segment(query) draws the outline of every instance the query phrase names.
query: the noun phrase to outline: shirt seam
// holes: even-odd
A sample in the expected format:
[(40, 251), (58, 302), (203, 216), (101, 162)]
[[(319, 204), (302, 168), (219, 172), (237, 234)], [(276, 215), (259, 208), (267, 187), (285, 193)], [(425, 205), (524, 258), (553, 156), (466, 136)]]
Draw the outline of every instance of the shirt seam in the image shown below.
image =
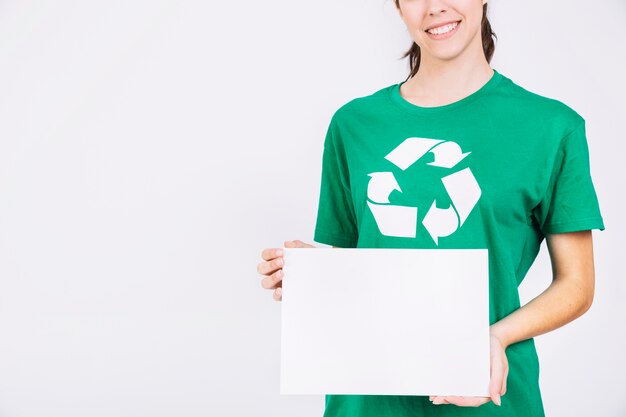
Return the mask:
[(466, 105), (477, 101), (488, 96), (493, 93), (503, 80), (503, 76), (500, 76), (499, 78), (489, 91), (472, 98), (461, 105), (449, 108), (442, 109), (428, 108), (424, 111), (419, 110), (414, 112), (406, 108), (395, 102), (392, 96), (392, 89), (395, 88), (396, 84), (389, 87), (386, 95), (388, 100), (392, 105), (393, 107), (398, 109), (407, 114), (414, 116), (420, 115), (425, 116), (430, 116), (436, 114), (441, 114), (452, 111), (457, 110), (463, 109)]
[(565, 224), (569, 224), (581, 222), (591, 220), (603, 220), (602, 216), (592, 216), (594, 217), (589, 217), (576, 219), (572, 220), (564, 221), (553, 223), (548, 223), (544, 225), (544, 228), (548, 227), (561, 225)]

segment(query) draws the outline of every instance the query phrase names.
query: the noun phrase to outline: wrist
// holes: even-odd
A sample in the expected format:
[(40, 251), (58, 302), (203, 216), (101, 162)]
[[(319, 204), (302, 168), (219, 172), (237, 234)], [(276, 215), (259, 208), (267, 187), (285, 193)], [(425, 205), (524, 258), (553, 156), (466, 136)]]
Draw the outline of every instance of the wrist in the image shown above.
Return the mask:
[(509, 339), (506, 334), (505, 330), (500, 326), (496, 324), (490, 326), (490, 336), (495, 338), (499, 341), (501, 345), (504, 350), (510, 345)]

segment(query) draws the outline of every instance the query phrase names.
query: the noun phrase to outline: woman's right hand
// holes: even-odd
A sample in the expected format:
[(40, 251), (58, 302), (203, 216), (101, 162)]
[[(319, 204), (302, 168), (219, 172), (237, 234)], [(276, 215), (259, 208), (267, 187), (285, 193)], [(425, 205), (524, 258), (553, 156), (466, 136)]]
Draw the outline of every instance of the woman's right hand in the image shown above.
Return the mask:
[[(262, 251), (261, 257), (265, 260), (257, 265), (257, 271), (258, 273), (265, 276), (261, 282), (262, 288), (274, 290), (273, 295), (274, 300), (278, 301), (282, 301), (282, 287), (283, 271), (282, 269), (284, 260), (283, 257), (283, 248), (267, 248)], [(285, 248), (314, 248), (316, 247), (298, 240), (292, 241), (285, 241)]]

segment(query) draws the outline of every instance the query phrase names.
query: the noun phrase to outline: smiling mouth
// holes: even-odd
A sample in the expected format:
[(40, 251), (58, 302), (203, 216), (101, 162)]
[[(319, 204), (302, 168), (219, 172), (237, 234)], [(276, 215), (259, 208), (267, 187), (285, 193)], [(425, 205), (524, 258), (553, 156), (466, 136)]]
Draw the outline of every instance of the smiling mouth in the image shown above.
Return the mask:
[(426, 30), (424, 31), (432, 35), (443, 35), (450, 32), (454, 31), (459, 24), (460, 24), (460, 20), (458, 20), (458, 21), (446, 24), (447, 25), (438, 26), (438, 27)]

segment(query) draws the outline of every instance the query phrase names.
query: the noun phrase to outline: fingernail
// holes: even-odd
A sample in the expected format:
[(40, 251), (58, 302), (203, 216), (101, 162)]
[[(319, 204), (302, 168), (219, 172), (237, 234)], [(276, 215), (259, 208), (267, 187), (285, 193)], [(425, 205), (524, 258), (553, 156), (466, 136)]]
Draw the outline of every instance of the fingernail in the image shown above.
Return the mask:
[(501, 400), (500, 396), (496, 396), (495, 399), (495, 403), (499, 406), (501, 406)]
[(283, 251), (282, 249), (278, 249), (276, 252), (277, 255), (279, 256), (283, 256)]
[(282, 294), (282, 290), (279, 286), (279, 288), (277, 288), (276, 292), (278, 296), (281, 296)]

